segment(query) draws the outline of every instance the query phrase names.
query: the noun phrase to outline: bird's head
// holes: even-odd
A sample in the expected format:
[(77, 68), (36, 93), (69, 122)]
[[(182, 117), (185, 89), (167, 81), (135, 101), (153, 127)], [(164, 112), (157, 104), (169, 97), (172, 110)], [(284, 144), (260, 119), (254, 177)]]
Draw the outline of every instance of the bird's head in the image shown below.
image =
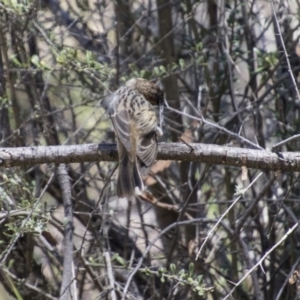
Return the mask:
[(164, 95), (163, 91), (159, 88), (159, 86), (154, 83), (151, 82), (151, 81), (140, 78), (132, 78), (125, 83), (125, 86), (129, 87), (136, 90), (145, 97), (147, 101), (148, 101), (153, 105), (160, 105), (164, 103)]

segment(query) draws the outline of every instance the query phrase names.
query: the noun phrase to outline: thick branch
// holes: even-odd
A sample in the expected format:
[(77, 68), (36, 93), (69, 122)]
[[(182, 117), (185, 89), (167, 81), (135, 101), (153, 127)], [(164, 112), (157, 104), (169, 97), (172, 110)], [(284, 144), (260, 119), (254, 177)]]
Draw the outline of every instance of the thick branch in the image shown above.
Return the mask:
[[(300, 171), (300, 152), (287, 152), (275, 153), (265, 150), (259, 150), (203, 144), (160, 143), (157, 160), (189, 161), (206, 163), (218, 165), (224, 165), (237, 167), (244, 166), (251, 168), (265, 170)], [(47, 163), (73, 163), (99, 161), (117, 161), (117, 150), (115, 144), (87, 144), (83, 145), (53, 146), (24, 147), (14, 148), (0, 148), (0, 167), (7, 167), (33, 165)]]

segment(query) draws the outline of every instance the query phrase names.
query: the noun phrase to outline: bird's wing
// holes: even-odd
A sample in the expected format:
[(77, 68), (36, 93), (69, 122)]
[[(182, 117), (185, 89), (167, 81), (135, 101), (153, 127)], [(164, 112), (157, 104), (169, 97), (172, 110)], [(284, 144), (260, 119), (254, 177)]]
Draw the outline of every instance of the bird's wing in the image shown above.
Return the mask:
[(142, 163), (145, 167), (150, 167), (154, 162), (156, 158), (158, 149), (157, 144), (157, 138), (156, 133), (155, 131), (151, 131), (151, 132), (139, 138), (138, 143), (137, 155)]
[(113, 100), (114, 96), (113, 94), (109, 94), (104, 96), (103, 97), (101, 101), (102, 106), (108, 111), (110, 108), (110, 106)]
[(131, 141), (131, 125), (129, 113), (125, 110), (121, 110), (117, 111), (111, 111), (110, 115), (115, 132), (116, 135), (119, 140), (125, 148), (127, 152), (131, 152), (132, 148)]

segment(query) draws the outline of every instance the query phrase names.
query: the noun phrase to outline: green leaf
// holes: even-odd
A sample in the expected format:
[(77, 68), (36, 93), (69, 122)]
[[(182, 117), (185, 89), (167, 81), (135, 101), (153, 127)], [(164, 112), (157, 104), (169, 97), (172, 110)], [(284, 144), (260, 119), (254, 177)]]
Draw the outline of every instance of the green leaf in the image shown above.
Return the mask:
[(175, 273), (176, 269), (176, 265), (173, 263), (170, 264), (170, 269), (172, 273)]
[(178, 65), (174, 63), (173, 64), (171, 68), (171, 72), (175, 71), (178, 67)]
[(196, 44), (196, 49), (197, 51), (201, 51), (203, 47), (202, 42), (200, 42)]
[(114, 260), (120, 264), (121, 266), (125, 266), (126, 265), (126, 261), (118, 254), (116, 254), (112, 256), (112, 260)]
[(147, 70), (141, 70), (140, 73), (140, 77), (143, 78), (145, 77), (146, 71)]
[(156, 68), (155, 66), (153, 70), (155, 74), (159, 75), (160, 73), (159, 69), (156, 65)]
[(93, 264), (94, 262), (95, 264), (95, 262), (94, 258), (90, 256), (88, 259), (89, 262)]
[(160, 66), (159, 68), (162, 73), (166, 73), (166, 68), (164, 66)]
[(15, 179), (11, 178), (10, 177), (9, 182), (13, 185), (18, 185), (18, 183)]
[(187, 279), (188, 283), (192, 285), (193, 283), (193, 278), (192, 277), (188, 277)]
[(10, 59), (16, 66), (21, 67), (22, 65), (18, 60), (15, 55), (13, 56), (11, 56)]
[(34, 55), (31, 57), (31, 61), (34, 65), (39, 66), (40, 64), (40, 59), (38, 55)]
[(14, 259), (10, 259), (8, 265), (8, 269), (11, 269), (14, 264), (15, 260)]
[(185, 66), (185, 62), (184, 59), (180, 58), (182, 59), (179, 59), (179, 64), (182, 70)]
[(86, 59), (87, 63), (91, 62), (92, 58), (92, 52), (91, 51), (87, 51), (86, 54)]
[(189, 276), (192, 276), (194, 272), (194, 263), (192, 262), (190, 262), (189, 267)]
[(41, 60), (40, 62), (40, 66), (45, 70), (51, 70), (51, 68), (46, 64), (47, 63)]

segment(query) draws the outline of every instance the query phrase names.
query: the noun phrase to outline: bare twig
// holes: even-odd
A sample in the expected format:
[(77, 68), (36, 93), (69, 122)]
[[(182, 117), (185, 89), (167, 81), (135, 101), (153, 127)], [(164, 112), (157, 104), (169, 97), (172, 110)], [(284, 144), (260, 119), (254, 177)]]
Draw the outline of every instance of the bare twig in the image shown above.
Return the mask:
[(111, 258), (109, 252), (104, 252), (104, 256), (106, 264), (106, 266), (108, 277), (110, 288), (111, 299), (114, 300), (116, 300), (117, 299), (115, 291), (114, 282), (113, 269), (112, 271)]
[[(61, 287), (60, 294), (60, 300), (68, 300), (70, 293), (71, 295), (70, 288), (72, 281), (72, 275), (73, 253), (73, 218), (71, 196), (71, 188), (68, 175), (65, 164), (60, 164), (57, 169), (57, 177), (61, 188), (64, 207), (64, 251), (63, 274)], [(73, 296), (75, 295), (75, 291), (72, 292)]]
[(256, 144), (252, 142), (238, 134), (232, 132), (227, 129), (226, 128), (219, 125), (206, 120), (203, 116), (201, 118), (195, 117), (191, 115), (172, 108), (169, 106), (167, 106), (167, 109), (174, 112), (185, 116), (190, 118), (191, 119), (196, 120), (202, 122), (207, 125), (214, 127), (230, 136), (235, 138), (246, 144), (255, 148), (256, 149), (263, 149), (263, 148)]
[(298, 227), (299, 223), (295, 223), (293, 227), (289, 229), (287, 233), (269, 250), (265, 253), (259, 261), (248, 271), (246, 273), (235, 285), (231, 290), (226, 296), (223, 300), (229, 299), (229, 298), (238, 286), (258, 267), (267, 256), (281, 244), (293, 231)]
[[(216, 228), (219, 224), (224, 218), (231, 209), (238, 201), (241, 197), (243, 195), (241, 195), (237, 197), (233, 202), (226, 210), (221, 216), (220, 218), (207, 235), (200, 248), (196, 256), (196, 260), (197, 260), (201, 252), (207, 241)], [(243, 189), (243, 193), (245, 193), (258, 179), (263, 173), (260, 173), (248, 186), (247, 188)]]
[(41, 289), (31, 284), (26, 282), (26, 280), (24, 283), (24, 279), (21, 279), (19, 278), (8, 270), (9, 269), (3, 268), (1, 268), (1, 272), (3, 272), (13, 279), (14, 280), (27, 287), (31, 290), (33, 290), (41, 296), (42, 298), (43, 299), (58, 300), (58, 298), (54, 297), (49, 294), (45, 292)]
[(255, 199), (252, 201), (251, 205), (247, 208), (238, 222), (235, 229), (236, 233), (239, 233), (243, 225), (246, 221), (248, 217), (253, 210), (257, 205), (257, 204), (262, 197), (267, 193), (272, 185), (276, 179), (276, 176), (273, 175), (271, 179), (267, 182)]
[[(244, 257), (246, 263), (247, 269), (251, 269), (253, 266), (253, 264), (249, 256), (249, 251), (248, 246), (243, 240), (239, 234), (238, 239), (241, 251)], [(255, 295), (255, 299), (258, 300), (263, 300), (263, 296), (259, 285), (258, 275), (254, 272), (253, 272), (250, 274), (252, 278)]]
[(280, 300), (281, 298), (282, 293), (283, 293), (286, 286), (289, 281), (289, 279), (290, 277), (298, 266), (300, 262), (300, 257), (298, 257), (298, 258), (291, 268), (289, 273), (286, 277), (286, 278), (279, 291), (275, 300)]
[(10, 99), (11, 99), (14, 118), (16, 125), (17, 130), (20, 126), (21, 122), (20, 113), (20, 109), (18, 104), (13, 78), (13, 74), (9, 72), (10, 68), (10, 64), (8, 54), (9, 52), (6, 46), (6, 42), (5, 37), (2, 26), (2, 24), (0, 21), (0, 54), (2, 53), (3, 60), (6, 70), (8, 82), (9, 91)]
[(300, 139), (300, 134), (296, 134), (298, 135), (295, 135), (284, 140), (272, 146), (272, 151), (275, 151), (277, 147), (278, 148), (280, 146), (284, 145), (290, 142), (295, 140)]
[[(22, 222), (22, 226), (25, 227), (31, 217), (34, 213), (40, 202), (42, 197), (48, 188), (54, 176), (54, 173), (52, 173), (48, 181), (40, 195), (26, 219)], [(21, 233), (17, 232), (19, 233), (16, 233), (15, 237), (11, 243), (7, 246), (6, 250), (2, 252), (2, 255), (0, 259), (0, 267), (4, 264), (8, 256), (12, 250), (15, 244), (20, 237), (21, 235)]]
[[(125, 300), (127, 292), (135, 274), (136, 274), (142, 265), (145, 258), (154, 244), (165, 234), (169, 231), (175, 227), (179, 226), (183, 226), (202, 222), (203, 223), (214, 223), (217, 221), (212, 219), (204, 218), (196, 218), (194, 219), (185, 221), (175, 222), (168, 226), (157, 235), (149, 244), (143, 253), (137, 264), (134, 269), (133, 268), (127, 280), (123, 293), (122, 300)], [(224, 224), (222, 224), (225, 229), (229, 231), (230, 234), (233, 234), (232, 230), (229, 228)]]
[(297, 94), (298, 100), (300, 103), (300, 95), (296, 81), (293, 75), (293, 74), (290, 62), (288, 56), (289, 56), (286, 49), (282, 35), (280, 29), (279, 21), (278, 20), (274, 5), (274, 0), (270, 0), (271, 3), (273, 14), (277, 28), (279, 36), (286, 60), (288, 68), (289, 74), (290, 72), (291, 79), (293, 83), (295, 90), (296, 94)]
[[(99, 39), (102, 36), (98, 35), (98, 39), (92, 38), (93, 34), (85, 25), (83, 29), (79, 28), (78, 24), (78, 20), (72, 18), (69, 11), (63, 10), (58, 0), (47, 0), (47, 1), (43, 1), (51, 11), (56, 18), (56, 22), (62, 25), (67, 27), (69, 32), (78, 42), (82, 47), (84, 49), (97, 52), (99, 56), (104, 52), (104, 40), (100, 42)], [(110, 58), (105, 55), (101, 55), (101, 59), (106, 62), (110, 62)]]

